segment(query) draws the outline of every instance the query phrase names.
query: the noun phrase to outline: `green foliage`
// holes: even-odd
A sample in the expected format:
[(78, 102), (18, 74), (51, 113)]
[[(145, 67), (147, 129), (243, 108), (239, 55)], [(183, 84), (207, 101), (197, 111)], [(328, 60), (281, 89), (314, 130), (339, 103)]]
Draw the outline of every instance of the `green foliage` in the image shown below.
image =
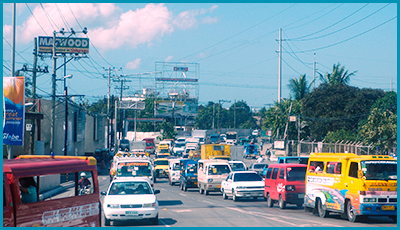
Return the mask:
[(328, 131), (328, 132), (324, 139), (324, 142), (329, 143), (334, 143), (338, 141), (357, 141), (357, 132), (353, 130), (349, 130), (341, 129), (340, 130), (334, 131)]
[(302, 100), (302, 109), (301, 113), (308, 122), (311, 134), (311, 138), (319, 141), (323, 140), (329, 131), (334, 132), (342, 129), (347, 130), (357, 130), (359, 122), (368, 115), (371, 107), (377, 99), (383, 97), (384, 93), (382, 90), (368, 89), (361, 89), (343, 84), (322, 84), (315, 89)]
[(291, 94), (290, 92), (291, 99), (293, 95), (295, 100), (300, 100), (304, 98), (306, 94), (307, 94), (310, 92), (312, 85), (313, 81), (309, 84), (308, 85), (306, 78), (306, 74), (299, 76), (299, 79), (293, 78), (289, 80), (288, 89), (289, 87)]
[(177, 134), (175, 131), (174, 126), (172, 123), (168, 122), (163, 122), (160, 127), (163, 130), (162, 135), (162, 139), (175, 139), (175, 138)]
[(348, 70), (345, 70), (345, 66), (341, 67), (339, 66), (342, 64), (338, 63), (336, 66), (334, 63), (332, 73), (327, 73), (324, 75), (320, 74), (320, 78), (323, 83), (327, 83), (332, 85), (335, 84), (348, 84), (350, 81), (350, 77), (355, 75), (356, 71), (349, 73)]

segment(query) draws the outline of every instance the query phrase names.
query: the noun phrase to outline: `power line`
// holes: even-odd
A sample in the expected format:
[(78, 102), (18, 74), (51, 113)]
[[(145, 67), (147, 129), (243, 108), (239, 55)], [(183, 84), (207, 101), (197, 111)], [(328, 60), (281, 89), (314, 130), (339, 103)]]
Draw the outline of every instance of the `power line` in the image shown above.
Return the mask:
[[(29, 63), (26, 59), (19, 54), (19, 52), (15, 51), (18, 55), (19, 56), (28, 63)], [(3, 37), (3, 40), (5, 40), (7, 44), (11, 47), (12, 47), (10, 43), (7, 41), (5, 37)]]
[(25, 4), (32, 15), (33, 17), (36, 21), (44, 33), (47, 35), (46, 31), (45, 31), (35, 16), (31, 10), (27, 3), (25, 3)]
[(301, 74), (296, 70), (289, 65), (285, 60), (285, 59), (282, 58), (282, 59), (291, 69), (297, 73), (297, 74), (301, 75), (303, 74)]
[(326, 27), (323, 29), (310, 34), (295, 38), (291, 39), (292, 40), (298, 40), (302, 38), (311, 36), (312, 35), (316, 34), (325, 30), (332, 27), (337, 24), (352, 16), (353, 15), (368, 5), (370, 4), (368, 2), (367, 4), (363, 6), (354, 12), (342, 19), (336, 22), (331, 25)]
[(63, 15), (60, 9), (59, 8), (57, 3), (55, 3), (55, 5), (57, 9), (58, 13), (59, 11), (60, 16), (67, 28), (71, 28), (68, 23), (64, 16)]
[(388, 4), (374, 12), (359, 20), (347, 26), (333, 32), (323, 35), (319, 36), (320, 37), (316, 37), (305, 39), (300, 39), (296, 41), (304, 41), (317, 39), (331, 35), (341, 31), (350, 27), (366, 19), (371, 16), (380, 11), (391, 4), (390, 2), (389, 4)]
[(50, 24), (52, 27), (54, 31), (55, 29), (53, 25), (54, 23), (55, 27), (57, 27), (57, 30), (59, 30), (58, 26), (57, 26), (48, 14), (44, 7), (43, 7), (42, 3), (39, 3), (41, 6), (47, 18), (50, 23)]

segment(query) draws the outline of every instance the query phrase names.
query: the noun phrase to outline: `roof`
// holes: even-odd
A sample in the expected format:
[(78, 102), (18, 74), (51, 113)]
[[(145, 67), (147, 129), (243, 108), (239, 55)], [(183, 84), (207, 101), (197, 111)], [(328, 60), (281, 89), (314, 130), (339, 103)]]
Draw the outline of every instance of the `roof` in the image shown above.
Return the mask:
[(149, 180), (144, 177), (117, 177), (111, 182), (123, 182), (121, 181), (125, 182), (132, 181), (138, 182), (142, 182), (144, 181), (149, 182)]
[(307, 168), (307, 165), (305, 164), (289, 163), (285, 163), (287, 164), (273, 164), (269, 165), (269, 168), (274, 167), (281, 167), (285, 168), (292, 167), (303, 167)]

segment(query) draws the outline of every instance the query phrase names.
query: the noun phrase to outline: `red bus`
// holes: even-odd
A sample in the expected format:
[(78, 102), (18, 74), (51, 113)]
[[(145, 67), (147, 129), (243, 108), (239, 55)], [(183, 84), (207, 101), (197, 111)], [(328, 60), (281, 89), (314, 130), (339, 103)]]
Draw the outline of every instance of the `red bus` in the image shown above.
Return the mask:
[[(19, 156), (17, 159), (3, 160), (3, 227), (65, 227), (76, 226), (101, 227), (101, 206), (99, 196), (99, 187), (96, 162), (96, 159), (92, 157), (44, 156)], [(20, 189), (21, 181), (25, 185), (27, 180), (32, 181), (33, 185), (37, 189), (30, 192), (33, 196), (29, 202), (22, 198), (23, 193)], [(82, 194), (78, 185), (79, 177), (84, 172), (90, 183), (86, 194)]]

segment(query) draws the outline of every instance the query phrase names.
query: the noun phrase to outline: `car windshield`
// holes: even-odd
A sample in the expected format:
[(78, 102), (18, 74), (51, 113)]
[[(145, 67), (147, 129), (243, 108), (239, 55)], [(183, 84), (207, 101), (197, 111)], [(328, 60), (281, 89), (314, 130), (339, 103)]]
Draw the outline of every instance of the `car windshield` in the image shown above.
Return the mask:
[(266, 164), (254, 164), (253, 168), (256, 169), (260, 169), (264, 168), (264, 166), (268, 165)]
[(156, 166), (161, 165), (168, 165), (168, 161), (164, 160), (160, 160), (158, 161), (154, 161), (154, 165)]
[(122, 144), (129, 144), (129, 140), (125, 139), (124, 139), (119, 142)]
[(305, 181), (306, 173), (306, 167), (290, 167), (286, 168), (287, 181)]
[(159, 153), (167, 153), (170, 151), (167, 149), (161, 149), (160, 148)]
[(373, 160), (369, 161), (362, 161), (361, 163), (361, 167), (366, 178), (366, 180), (397, 180), (397, 161), (388, 161), (376, 160)]
[(173, 166), (173, 170), (175, 171), (179, 171), (180, 169), (180, 164), (179, 163), (175, 163)]
[(262, 177), (259, 175), (255, 173), (235, 173), (233, 180), (234, 182), (249, 181), (262, 181)]
[(183, 143), (176, 143), (175, 146), (177, 148), (181, 148), (182, 147), (186, 145)]
[(154, 143), (148, 142), (147, 141), (146, 146), (154, 146)]
[(187, 167), (187, 172), (190, 173), (196, 173), (197, 171), (197, 164), (193, 164), (195, 163), (191, 164), (188, 164)]
[(111, 185), (109, 190), (108, 195), (134, 195), (153, 194), (152, 190), (147, 182), (143, 181), (137, 181), (133, 182), (115, 182)]
[(118, 163), (117, 172), (117, 176), (120, 177), (132, 177), (147, 176), (151, 176), (151, 167), (148, 162), (132, 162), (126, 163), (128, 162), (124, 162), (119, 164)]
[(231, 170), (230, 169), (228, 165), (210, 165), (208, 171), (208, 175), (218, 175), (229, 174)]
[(232, 169), (232, 171), (245, 171), (245, 168), (244, 163), (230, 163), (230, 165)]

